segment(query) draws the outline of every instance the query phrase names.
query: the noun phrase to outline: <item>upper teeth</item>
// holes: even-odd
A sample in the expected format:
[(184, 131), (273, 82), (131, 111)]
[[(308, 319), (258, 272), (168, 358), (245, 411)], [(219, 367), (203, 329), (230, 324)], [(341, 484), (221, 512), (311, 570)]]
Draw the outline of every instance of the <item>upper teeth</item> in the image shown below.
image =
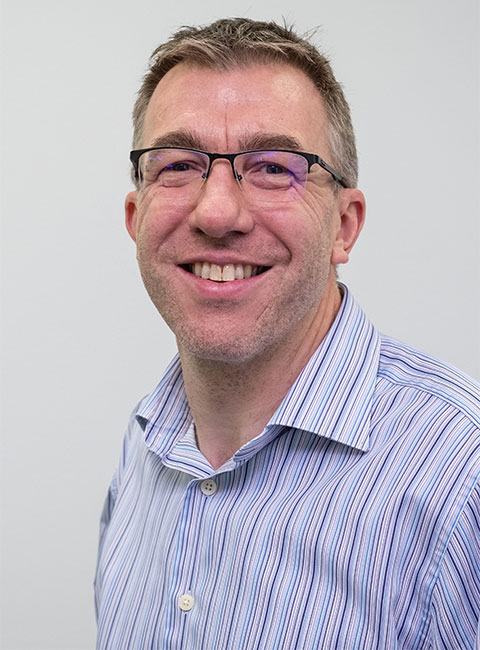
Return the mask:
[(247, 264), (246, 265), (229, 263), (222, 266), (216, 264), (205, 262), (195, 262), (191, 267), (192, 272), (197, 276), (203, 279), (207, 279), (215, 281), (221, 281), (226, 282), (241, 279), (249, 278), (257, 274), (260, 267), (254, 266)]

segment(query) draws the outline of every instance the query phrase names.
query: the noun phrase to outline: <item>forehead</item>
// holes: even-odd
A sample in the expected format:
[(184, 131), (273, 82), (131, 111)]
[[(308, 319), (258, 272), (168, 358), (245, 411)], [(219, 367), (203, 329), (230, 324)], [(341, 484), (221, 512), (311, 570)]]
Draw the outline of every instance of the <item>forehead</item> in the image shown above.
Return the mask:
[(326, 153), (326, 114), (322, 98), (311, 80), (301, 71), (287, 64), (256, 65), (228, 71), (218, 71), (181, 63), (174, 67), (162, 78), (154, 92), (147, 108), (143, 133), (143, 146), (151, 146), (156, 139), (167, 133), (182, 131), (193, 132), (202, 143), (202, 148), (220, 152), (237, 151), (240, 143), (258, 134), (275, 134), (289, 137), (297, 142), (300, 149), (318, 153)]

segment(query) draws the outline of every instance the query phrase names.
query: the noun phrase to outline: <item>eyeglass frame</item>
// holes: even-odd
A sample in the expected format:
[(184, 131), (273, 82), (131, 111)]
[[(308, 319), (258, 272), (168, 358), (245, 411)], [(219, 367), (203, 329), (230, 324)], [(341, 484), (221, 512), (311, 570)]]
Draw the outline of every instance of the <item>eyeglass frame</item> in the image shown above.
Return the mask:
[(174, 149), (178, 150), (189, 151), (206, 155), (209, 159), (209, 164), (206, 172), (203, 177), (205, 180), (208, 178), (213, 162), (218, 159), (225, 159), (230, 162), (235, 180), (242, 181), (242, 176), (236, 172), (234, 165), (235, 158), (240, 155), (268, 151), (278, 151), (282, 153), (286, 153), (297, 154), (306, 159), (308, 164), (307, 173), (310, 173), (312, 165), (317, 164), (330, 174), (335, 181), (344, 188), (348, 188), (349, 186), (345, 178), (318, 155), (295, 150), (277, 149), (257, 149), (228, 154), (214, 153), (188, 147), (163, 146), (159, 146), (130, 151), (130, 160), (134, 168), (135, 176), (135, 180), (140, 181), (139, 164), (140, 157), (145, 153), (158, 150)]

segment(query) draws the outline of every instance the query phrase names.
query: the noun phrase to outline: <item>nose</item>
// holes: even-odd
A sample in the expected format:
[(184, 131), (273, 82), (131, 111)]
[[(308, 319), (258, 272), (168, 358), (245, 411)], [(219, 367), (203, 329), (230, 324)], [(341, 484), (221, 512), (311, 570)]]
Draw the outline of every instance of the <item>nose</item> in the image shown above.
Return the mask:
[(242, 195), (243, 191), (237, 180), (233, 177), (231, 165), (226, 161), (218, 160), (213, 162), (208, 176), (203, 185), (196, 203), (189, 217), (189, 224), (192, 229), (200, 230), (210, 237), (221, 238), (233, 232), (242, 233), (250, 232), (254, 225), (252, 216), (246, 205)]

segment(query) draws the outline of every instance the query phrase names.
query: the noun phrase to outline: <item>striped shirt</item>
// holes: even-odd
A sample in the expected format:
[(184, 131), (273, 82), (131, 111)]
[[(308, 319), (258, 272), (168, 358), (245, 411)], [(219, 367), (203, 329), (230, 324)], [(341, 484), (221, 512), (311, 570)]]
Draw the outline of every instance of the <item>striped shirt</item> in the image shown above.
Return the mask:
[(354, 650), (434, 650), (480, 649), (480, 388), (459, 371), (377, 333), (347, 290), (333, 326), (261, 434), (244, 445), (216, 472), (198, 450), (178, 357), (172, 362), (157, 388), (139, 404), (130, 421), (120, 461), (102, 513), (100, 547), (95, 585), (99, 650)]

